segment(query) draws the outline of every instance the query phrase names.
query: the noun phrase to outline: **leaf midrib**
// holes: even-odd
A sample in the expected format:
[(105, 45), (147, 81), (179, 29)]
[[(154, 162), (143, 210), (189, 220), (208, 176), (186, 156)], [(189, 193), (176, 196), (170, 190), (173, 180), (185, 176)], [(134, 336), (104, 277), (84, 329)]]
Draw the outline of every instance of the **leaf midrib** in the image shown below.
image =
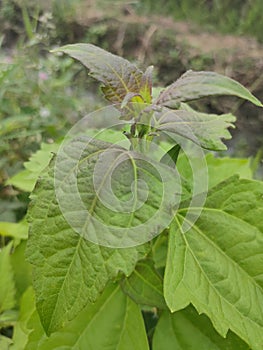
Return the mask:
[[(221, 299), (221, 298), (228, 304), (232, 307), (240, 314), (242, 318), (246, 318), (258, 326), (262, 328), (262, 325), (260, 325), (255, 321), (247, 316), (242, 314), (239, 309), (238, 309), (232, 304), (218, 291), (214, 285), (209, 279), (207, 275), (204, 271), (193, 251), (188, 243), (186, 238), (185, 237), (187, 233), (185, 235), (181, 230), (181, 225), (178, 220), (177, 223), (180, 230), (186, 245), (197, 264), (202, 272), (203, 276), (205, 276), (207, 280), (209, 285)], [(237, 266), (241, 271), (247, 275), (249, 280), (252, 279), (252, 283), (256, 285), (256, 288), (262, 289), (250, 275), (244, 270), (233, 260), (228, 256), (227, 256), (223, 250), (222, 250), (212, 241), (204, 234), (199, 229), (196, 225), (193, 225), (196, 231), (206, 240), (218, 250), (225, 256), (227, 260), (229, 260)], [(181, 218), (185, 219), (182, 215)], [(185, 268), (184, 266), (184, 270), (185, 272)], [(227, 327), (230, 328), (230, 326)]]
[[(100, 315), (100, 313), (104, 310), (108, 303), (109, 303), (119, 290), (120, 288), (118, 285), (112, 292), (110, 295), (104, 302), (100, 307), (90, 319), (87, 325), (83, 329), (81, 335), (77, 338), (74, 346), (77, 345), (77, 344), (83, 336), (84, 333), (86, 333), (87, 329), (91, 326)], [(74, 348), (75, 347), (71, 348), (74, 349)]]
[[(248, 278), (252, 280), (252, 283), (262, 290), (261, 286), (257, 284), (253, 277), (249, 275), (247, 271), (242, 269), (238, 263), (229, 256), (213, 241), (207, 236), (194, 224), (195, 229), (199, 232), (201, 236), (202, 236), (213, 245), (216, 250), (220, 250), (221, 253), (225, 256), (227, 260), (229, 260), (237, 266), (242, 272), (246, 274)], [(244, 221), (241, 219), (222, 210), (220, 210), (216, 208), (210, 208), (204, 207), (204, 208), (200, 208), (196, 207), (198, 208), (192, 208), (186, 209), (188, 208), (179, 209), (178, 212), (186, 211), (194, 209), (195, 211), (196, 209), (199, 211), (202, 209), (202, 211), (208, 211), (217, 212), (229, 216), (242, 223), (244, 223)], [(255, 227), (246, 221), (245, 221), (246, 224), (254, 229), (255, 229)], [(183, 216), (179, 214), (180, 217), (187, 221), (188, 220)], [(181, 230), (181, 225), (178, 220), (178, 225)], [(261, 232), (256, 226), (256, 229), (260, 234)], [(184, 235), (186, 234), (182, 233), (184, 237)], [(187, 223), (191, 223), (190, 221)]]

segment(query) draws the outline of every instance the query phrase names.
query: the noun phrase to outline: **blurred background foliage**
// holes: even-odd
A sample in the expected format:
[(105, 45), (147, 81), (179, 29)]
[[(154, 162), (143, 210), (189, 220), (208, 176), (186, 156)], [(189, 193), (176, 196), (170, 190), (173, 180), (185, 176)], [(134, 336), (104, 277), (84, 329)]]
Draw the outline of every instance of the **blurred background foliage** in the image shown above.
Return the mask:
[(202, 0), (198, 1), (192, 0), (176, 0), (160, 1), (146, 0), (140, 2), (140, 11), (147, 14), (150, 11), (154, 13), (172, 17), (177, 20), (182, 20), (193, 21), (201, 25), (204, 29), (214, 31), (219, 31), (223, 33), (228, 33), (240, 35), (251, 35), (263, 43), (263, 4), (261, 0)]
[[(213, 70), (238, 80), (253, 92), (259, 99), (263, 100), (263, 0), (168, 0), (164, 1), (146, 0), (137, 1), (77, 0), (0, 0), (0, 197), (0, 221), (16, 221), (22, 218), (28, 205), (28, 194), (12, 186), (6, 186), (8, 179), (23, 169), (23, 164), (44, 143), (51, 144), (59, 140), (74, 123), (89, 112), (105, 104), (98, 93), (98, 85), (89, 77), (83, 68), (68, 57), (58, 57), (50, 53), (50, 49), (66, 43), (89, 42), (136, 62), (143, 69), (152, 63), (155, 67), (154, 80), (155, 86), (164, 86), (170, 84), (188, 69), (201, 70)], [(253, 166), (256, 170), (262, 159), (263, 131), (263, 119), (262, 110), (246, 102), (233, 98), (220, 97), (215, 99), (202, 99), (197, 108), (207, 112), (223, 113), (230, 110), (238, 117), (237, 129), (232, 131), (233, 139), (228, 142), (229, 149), (228, 154), (245, 157), (254, 156)]]

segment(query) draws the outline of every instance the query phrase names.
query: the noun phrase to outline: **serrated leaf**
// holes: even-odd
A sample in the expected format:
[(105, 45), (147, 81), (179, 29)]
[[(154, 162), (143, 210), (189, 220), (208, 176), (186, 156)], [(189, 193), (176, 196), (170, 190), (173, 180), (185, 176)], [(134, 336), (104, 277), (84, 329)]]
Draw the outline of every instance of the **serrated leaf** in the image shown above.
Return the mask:
[(46, 143), (42, 143), (41, 146), (40, 150), (39, 150), (30, 157), (29, 161), (25, 162), (24, 164), (25, 168), (32, 172), (33, 173), (34, 172), (38, 174), (39, 175), (45, 168), (49, 163), (54, 153), (58, 151), (60, 144), (58, 143), (52, 143), (50, 144)]
[[(81, 309), (90, 301), (96, 300), (108, 281), (114, 278), (121, 272), (127, 275), (131, 273), (137, 261), (146, 255), (147, 246), (139, 246), (123, 249), (113, 249), (99, 246), (90, 242), (74, 231), (65, 219), (58, 206), (54, 186), (54, 161), (48, 173), (43, 173), (41, 179), (35, 189), (29, 213), (31, 224), (30, 236), (28, 241), (27, 254), (30, 263), (34, 265), (33, 272), (33, 281), (36, 292), (37, 307), (43, 326), (48, 334), (62, 327), (65, 322), (74, 318)], [(92, 175), (93, 159), (90, 164), (80, 162), (81, 166), (79, 176), (86, 180)], [(98, 151), (103, 143), (96, 141), (93, 145), (94, 155)], [(91, 150), (87, 148), (82, 154), (83, 159), (87, 159)], [(85, 195), (87, 188), (87, 182), (83, 183), (85, 191), (80, 191), (81, 195)], [(76, 209), (76, 219), (81, 218), (81, 213)], [(74, 156), (75, 152), (72, 148), (69, 156)], [(87, 204), (90, 197), (83, 197)], [(109, 214), (105, 219), (113, 220)], [(65, 165), (64, 170), (69, 175), (68, 170)], [(114, 219), (118, 223), (117, 215)], [(117, 186), (121, 186), (120, 181)], [(88, 193), (93, 195), (93, 191)], [(69, 194), (65, 192), (66, 197)]]
[(251, 348), (235, 335), (231, 332), (229, 332), (226, 338), (221, 337), (214, 329), (208, 318), (204, 315), (198, 315), (196, 311), (190, 306), (185, 309), (172, 314), (169, 312), (163, 312), (156, 328), (153, 339), (153, 350), (190, 350), (194, 349), (211, 350), (248, 350)]
[(36, 178), (35, 174), (30, 171), (26, 169), (24, 169), (14, 175), (6, 181), (6, 185), (11, 185), (23, 191), (27, 192), (31, 192), (33, 189), (38, 176), (40, 175), (38, 173)]
[[(94, 301), (103, 289), (109, 279), (114, 278), (120, 271), (129, 276), (138, 260), (145, 255), (147, 247), (139, 246), (128, 249), (113, 249), (101, 247), (94, 244), (82, 237), (85, 233), (90, 234), (92, 239), (100, 237), (105, 238), (108, 244), (113, 236), (125, 246), (125, 241), (131, 228), (130, 237), (133, 243), (136, 235), (141, 239), (143, 235), (147, 235), (143, 242), (147, 241), (155, 234), (159, 233), (163, 221), (166, 215), (170, 223), (171, 205), (175, 203), (172, 194), (176, 191), (176, 187), (174, 175), (170, 168), (161, 165), (168, 174), (163, 179), (141, 154), (138, 162), (133, 158), (135, 154), (119, 147), (108, 144), (104, 142), (84, 138), (76, 140), (76, 143), (66, 145), (65, 151), (62, 155), (61, 181), (57, 181), (54, 189), (54, 173), (55, 161), (51, 164), (50, 172), (43, 175), (33, 194), (33, 202), (29, 211), (31, 226), (31, 234), (29, 238), (27, 254), (30, 262), (34, 265), (34, 284), (37, 296), (37, 305), (44, 328), (49, 333), (59, 328), (68, 320), (72, 319), (85, 306), (88, 301)], [(113, 211), (101, 204), (101, 200), (94, 189), (93, 178), (95, 164), (98, 159), (102, 162), (104, 171), (100, 173), (102, 185), (108, 175), (108, 168), (113, 166), (121, 154), (127, 155), (124, 168), (117, 171), (111, 182), (116, 188), (115, 194), (121, 199), (118, 210)], [(150, 187), (156, 190), (149, 193), (146, 203), (146, 208), (140, 207), (134, 212), (122, 212), (119, 208), (123, 208), (130, 196), (135, 201), (131, 209), (135, 208), (140, 195), (132, 196), (131, 187), (139, 178), (148, 181)], [(74, 176), (75, 168), (69, 161), (75, 158), (77, 162), (78, 172), (78, 192), (89, 211), (82, 212), (78, 207), (75, 197), (75, 189), (72, 185), (70, 175)], [(69, 213), (77, 227), (86, 229), (77, 234), (64, 217)], [(68, 206), (61, 212), (57, 202), (58, 191), (61, 191), (62, 197)], [(118, 154), (104, 158), (100, 155), (109, 148)], [(163, 202), (164, 196), (162, 184), (166, 180), (168, 202)], [(156, 208), (167, 208), (167, 210), (156, 212)], [(147, 221), (154, 216), (151, 226)], [(139, 224), (147, 222), (147, 227)], [(80, 150), (82, 156), (78, 160)], [(119, 228), (121, 236), (117, 236)]]
[(52, 51), (55, 52), (63, 52), (78, 60), (86, 67), (90, 70), (90, 75), (104, 84), (102, 90), (106, 98), (113, 103), (122, 103), (126, 95), (131, 92), (141, 94), (144, 99), (145, 97), (145, 102), (149, 102), (148, 99), (151, 94), (151, 86), (149, 80), (149, 76), (150, 70), (148, 70), (144, 73), (126, 59), (112, 54), (102, 49), (91, 44), (83, 44), (78, 44), (67, 45)]
[(158, 111), (154, 113), (153, 126), (157, 131), (163, 131), (179, 135), (194, 142), (204, 148), (212, 150), (223, 150), (227, 148), (221, 140), (222, 138), (226, 139), (230, 139), (231, 135), (227, 129), (227, 128), (232, 127), (235, 120), (235, 117), (231, 114), (227, 114), (219, 115), (200, 113), (193, 110), (189, 111), (183, 110), (174, 110), (163, 107)]
[(59, 147), (59, 143), (47, 144), (43, 143), (40, 150), (33, 154), (28, 161), (24, 163), (25, 170), (23, 170), (13, 176), (6, 181), (6, 185), (12, 185), (22, 190), (27, 192), (31, 192), (35, 185), (38, 178), (46, 167), (50, 161), (52, 157), (52, 153), (56, 152)]
[(247, 100), (258, 106), (263, 107), (262, 103), (238, 82), (230, 78), (214, 72), (202, 71), (197, 72), (189, 70), (176, 81), (165, 89), (159, 96), (156, 103), (168, 107), (172, 108), (180, 102), (185, 102), (201, 98), (202, 97), (214, 95), (233, 95)]
[[(40, 195), (39, 197), (42, 203), (46, 208), (42, 212), (39, 210), (34, 210), (40, 216), (38, 220), (31, 211), (31, 214), (35, 221), (32, 226), (32, 235), (29, 240), (27, 253), (30, 262), (34, 265), (33, 270), (33, 284), (36, 290), (37, 306), (41, 319), (45, 331), (49, 334), (59, 329), (69, 320), (73, 319), (83, 308), (90, 301), (95, 301), (105, 286), (108, 281), (118, 275), (120, 271), (128, 275), (130, 274), (137, 261), (145, 254), (141, 247), (122, 249), (113, 249), (101, 247), (86, 240), (72, 230), (63, 217), (56, 205)], [(46, 191), (48, 196), (52, 196), (52, 191), (46, 185), (40, 189)], [(50, 203), (54, 215), (52, 219), (51, 213), (48, 207)], [(45, 214), (48, 214), (48, 220), (44, 218)], [(46, 229), (41, 228), (42, 225), (46, 225)]]
[(15, 306), (15, 291), (16, 293), (15, 287), (14, 278), (10, 257), (12, 247), (12, 243), (11, 241), (8, 245), (0, 249), (0, 287), (1, 285), (0, 292), (0, 313), (6, 310), (11, 309)]
[(7, 236), (19, 239), (27, 239), (28, 235), (28, 225), (26, 221), (24, 220), (23, 220), (18, 223), (8, 222), (0, 222), (0, 235), (5, 236)]
[(128, 295), (138, 304), (156, 307), (163, 309), (167, 308), (163, 295), (163, 282), (161, 277), (154, 268), (153, 263), (150, 259), (141, 261), (137, 264), (136, 268), (131, 275), (122, 282), (122, 288), (124, 292)]
[[(138, 306), (130, 299), (122, 293), (119, 286), (113, 285), (108, 287), (94, 304), (87, 305), (75, 319), (69, 323), (60, 331), (54, 333), (48, 338), (41, 337), (37, 347), (38, 350), (51, 350), (55, 349), (74, 350), (78, 349), (83, 350), (87, 349), (92, 350), (102, 349), (115, 350), (115, 349), (122, 350), (148, 350), (149, 348), (141, 312)], [(36, 349), (36, 343), (29, 342), (25, 350), (31, 350)]]
[[(206, 203), (198, 220), (189, 231), (183, 234), (180, 230), (187, 209), (180, 210), (170, 230), (167, 262), (164, 283), (164, 296), (171, 311), (177, 311), (192, 303), (199, 313), (205, 313), (211, 320), (214, 326), (221, 335), (225, 336), (229, 328), (250, 345), (252, 349), (258, 350), (262, 349), (263, 313), (263, 263), (263, 182), (244, 180), (233, 177), (212, 189), (208, 196)], [(196, 208), (192, 208), (193, 213)]]
[[(63, 215), (76, 231), (93, 242), (112, 247), (126, 247), (142, 244), (150, 240), (162, 231), (170, 222), (174, 214), (174, 210), (180, 198), (180, 186), (176, 170), (158, 162), (143, 154), (125, 149), (125, 148), (98, 140), (82, 137), (66, 143), (60, 151), (55, 163), (55, 190)], [(71, 206), (74, 201), (74, 208)]]

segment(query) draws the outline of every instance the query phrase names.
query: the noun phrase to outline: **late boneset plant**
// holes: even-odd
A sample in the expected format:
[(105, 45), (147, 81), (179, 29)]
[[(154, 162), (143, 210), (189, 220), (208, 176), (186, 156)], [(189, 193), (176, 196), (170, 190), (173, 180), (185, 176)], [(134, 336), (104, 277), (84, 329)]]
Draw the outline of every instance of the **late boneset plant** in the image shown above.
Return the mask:
[(89, 69), (91, 76), (103, 84), (102, 92), (111, 105), (89, 115), (69, 133), (39, 180), (31, 196), (32, 200), (28, 214), (30, 232), (27, 248), (27, 259), (33, 266), (33, 283), (35, 291), (37, 311), (31, 341), (39, 349), (155, 349), (250, 349), (261, 350), (263, 345), (263, 182), (241, 178), (234, 161), (215, 158), (205, 150), (221, 151), (227, 148), (221, 140), (230, 138), (229, 127), (233, 127), (235, 117), (231, 114), (218, 115), (201, 113), (191, 108), (187, 102), (211, 95), (235, 95), (262, 107), (261, 103), (239, 83), (227, 77), (211, 72), (188, 71), (175, 82), (160, 92), (157, 98), (152, 98), (152, 66), (143, 72), (128, 61), (90, 44), (75, 44), (62, 47), (54, 51), (65, 53), (78, 60)]

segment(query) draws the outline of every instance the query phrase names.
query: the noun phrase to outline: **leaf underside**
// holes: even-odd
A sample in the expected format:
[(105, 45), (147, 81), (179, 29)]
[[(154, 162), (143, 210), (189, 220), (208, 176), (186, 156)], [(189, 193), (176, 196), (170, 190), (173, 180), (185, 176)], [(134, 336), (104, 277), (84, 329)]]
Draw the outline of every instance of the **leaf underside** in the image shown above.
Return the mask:
[(196, 71), (189, 70), (176, 81), (161, 92), (156, 102), (157, 104), (172, 108), (181, 102), (187, 102), (207, 96), (218, 95), (233, 95), (247, 100), (258, 106), (263, 107), (262, 103), (246, 89), (246, 88), (236, 81), (230, 78), (214, 72), (204, 71)]
[(82, 63), (86, 67), (90, 70), (90, 75), (97, 80), (103, 83), (102, 90), (106, 99), (113, 103), (121, 104), (127, 95), (132, 93), (141, 95), (144, 102), (149, 103), (151, 99), (151, 91), (152, 85), (151, 81), (152, 67), (147, 68), (145, 74), (134, 65), (124, 58), (115, 55), (91, 44), (73, 44), (60, 47), (52, 52), (63, 52), (76, 59)]
[(227, 129), (227, 128), (232, 127), (235, 120), (235, 117), (231, 114), (227, 114), (219, 115), (200, 113), (193, 110), (174, 110), (163, 107), (162, 106), (161, 111), (155, 112), (154, 117), (154, 122), (153, 126), (159, 131), (161, 131), (178, 135), (190, 140), (204, 148), (214, 150), (223, 150), (227, 148), (221, 140), (222, 138), (226, 139), (230, 139), (231, 135)]

